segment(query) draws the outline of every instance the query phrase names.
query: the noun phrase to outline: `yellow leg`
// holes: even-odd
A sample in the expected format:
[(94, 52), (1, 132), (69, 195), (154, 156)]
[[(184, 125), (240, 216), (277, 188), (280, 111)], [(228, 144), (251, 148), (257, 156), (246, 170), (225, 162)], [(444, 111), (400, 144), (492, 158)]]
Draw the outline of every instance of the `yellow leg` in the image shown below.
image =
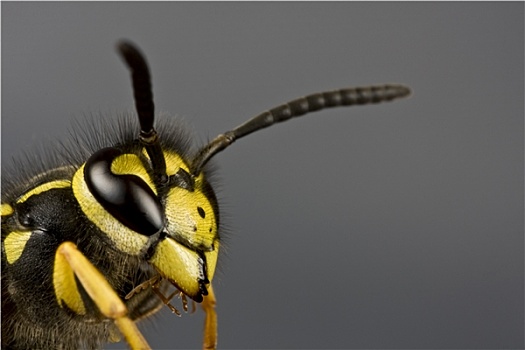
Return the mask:
[(64, 242), (59, 247), (57, 253), (64, 257), (91, 299), (94, 301), (103, 315), (114, 320), (119, 329), (132, 349), (151, 349), (136, 326), (135, 323), (126, 316), (127, 310), (124, 304), (105, 278), (89, 261), (77, 248), (72, 242)]
[(202, 307), (205, 312), (204, 338), (203, 345), (203, 349), (207, 350), (210, 349), (216, 349), (217, 345), (217, 329), (218, 325), (217, 320), (217, 314), (215, 310), (216, 302), (215, 296), (211, 284), (208, 289), (208, 295), (203, 298)]

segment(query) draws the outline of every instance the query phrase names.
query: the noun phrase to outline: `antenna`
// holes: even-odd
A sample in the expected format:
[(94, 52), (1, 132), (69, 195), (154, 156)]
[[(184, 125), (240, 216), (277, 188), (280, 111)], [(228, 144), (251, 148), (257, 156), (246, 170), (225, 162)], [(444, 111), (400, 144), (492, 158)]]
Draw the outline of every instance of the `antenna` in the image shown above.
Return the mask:
[(201, 148), (191, 165), (190, 173), (194, 176), (198, 176), (206, 164), (212, 157), (232, 144), (236, 140), (256, 131), (298, 116), (328, 108), (344, 106), (372, 104), (389, 101), (399, 98), (407, 97), (411, 93), (408, 87), (395, 84), (375, 86), (350, 88), (318, 93), (313, 94), (293, 100), (271, 109), (258, 115), (232, 130), (219, 135), (213, 140), (205, 146)]
[(157, 133), (154, 128), (154, 106), (150, 74), (146, 60), (144, 56), (135, 45), (128, 41), (121, 40), (117, 46), (118, 51), (124, 60), (131, 73), (135, 104), (138, 115), (140, 125), (140, 129), (139, 139), (144, 146), (151, 161), (156, 183), (165, 183), (169, 180), (166, 171), (166, 165), (163, 153), (159, 143)]

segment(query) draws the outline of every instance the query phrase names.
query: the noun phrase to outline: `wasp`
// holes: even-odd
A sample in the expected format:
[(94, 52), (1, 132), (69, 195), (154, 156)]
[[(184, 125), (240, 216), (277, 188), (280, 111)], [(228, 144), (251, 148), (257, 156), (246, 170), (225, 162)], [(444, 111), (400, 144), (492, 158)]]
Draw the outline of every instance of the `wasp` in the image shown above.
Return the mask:
[(112, 128), (102, 128), (96, 122), (77, 132), (69, 143), (52, 151), (52, 156), (28, 155), (27, 160), (18, 162), (11, 171), (3, 174), (1, 214), (2, 240), (2, 349), (39, 349), (100, 348), (104, 343), (118, 341), (123, 336), (132, 349), (146, 349), (150, 347), (136, 326), (137, 321), (147, 318), (166, 304), (173, 312), (180, 312), (170, 302), (175, 295), (181, 298), (184, 310), (188, 310), (188, 300), (201, 304), (205, 314), (203, 348), (211, 349), (217, 346), (217, 317), (212, 282), (221, 245), (221, 214), (211, 178), (214, 170), (209, 161), (237, 140), (259, 130), (284, 121), (326, 108), (379, 103), (406, 97), (411, 93), (408, 87), (396, 84), (341, 89), (308, 95), (265, 111), (237, 127), (218, 136), (193, 152), (190, 137), (174, 120), (163, 120), (155, 125), (154, 106), (149, 68), (144, 56), (136, 46), (128, 41), (121, 41), (116, 48), (130, 71), (137, 117), (119, 119)]

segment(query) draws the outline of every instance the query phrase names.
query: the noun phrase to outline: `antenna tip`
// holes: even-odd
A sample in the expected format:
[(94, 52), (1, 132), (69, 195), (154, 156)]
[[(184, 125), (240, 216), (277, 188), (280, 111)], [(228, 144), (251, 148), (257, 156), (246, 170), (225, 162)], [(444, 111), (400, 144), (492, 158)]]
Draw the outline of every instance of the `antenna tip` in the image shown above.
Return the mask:
[(145, 62), (144, 56), (139, 49), (137, 45), (132, 42), (128, 40), (122, 39), (117, 42), (116, 47), (117, 51), (121, 56), (129, 67), (133, 67), (142, 66), (146, 65)]
[(135, 49), (135, 51), (137, 46), (129, 40), (125, 39), (121, 39), (119, 40), (118, 40), (116, 45), (117, 51), (121, 52), (125, 52), (130, 51), (134, 49)]
[(401, 98), (409, 97), (412, 93), (411, 89), (408, 87), (407, 86), (398, 84), (399, 85), (392, 85), (390, 86), (395, 92), (396, 97)]

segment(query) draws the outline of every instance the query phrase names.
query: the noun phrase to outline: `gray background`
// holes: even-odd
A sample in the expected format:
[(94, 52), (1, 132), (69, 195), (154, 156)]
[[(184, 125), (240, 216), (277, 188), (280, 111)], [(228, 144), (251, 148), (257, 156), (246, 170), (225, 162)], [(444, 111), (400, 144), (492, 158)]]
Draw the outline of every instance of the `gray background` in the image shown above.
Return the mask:
[[(2, 2), (2, 156), (4, 162), (43, 137), (52, 139), (65, 137), (74, 119), (82, 119), (85, 114), (102, 112), (110, 116), (133, 107), (128, 74), (113, 50), (117, 38), (132, 38), (146, 52), (151, 65), (157, 110), (178, 114), (195, 127), (200, 143), (268, 108), (304, 94), (333, 88), (389, 82), (407, 83), (415, 90), (411, 99), (387, 104), (325, 111), (251, 135), (217, 157), (221, 176), (220, 194), (229, 229), (219, 274), (215, 279), (220, 325), (220, 348), (522, 348), (524, 344), (523, 193), (523, 97), (524, 3), (8, 3)], [(202, 316), (200, 312), (179, 319), (166, 312), (141, 327), (154, 348), (201, 347)]]

